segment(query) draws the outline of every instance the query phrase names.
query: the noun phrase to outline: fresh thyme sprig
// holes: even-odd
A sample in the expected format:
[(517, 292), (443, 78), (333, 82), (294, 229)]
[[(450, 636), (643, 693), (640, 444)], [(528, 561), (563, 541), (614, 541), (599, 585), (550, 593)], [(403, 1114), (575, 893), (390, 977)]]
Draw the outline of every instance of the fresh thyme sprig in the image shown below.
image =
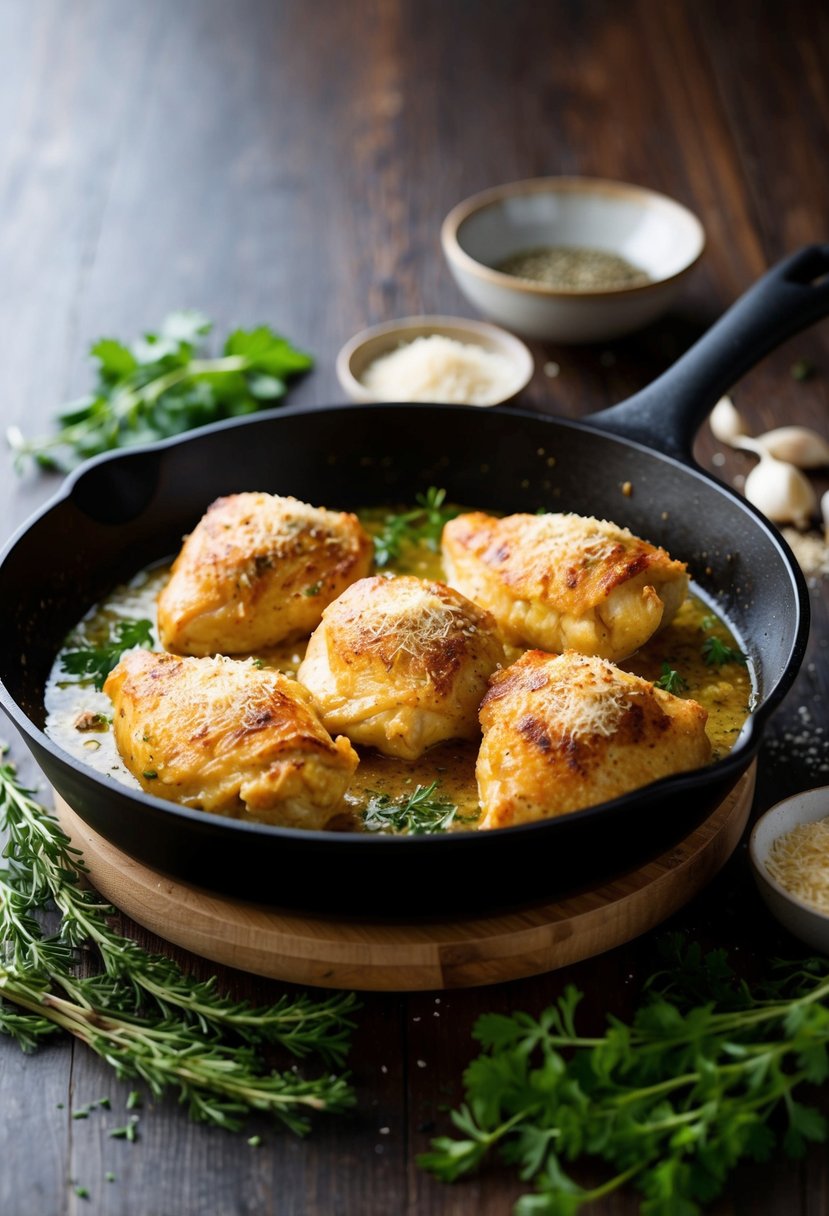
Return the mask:
[(153, 646), (152, 622), (148, 619), (122, 618), (112, 623), (109, 637), (96, 645), (84, 644), (82, 639), (73, 639), (60, 657), (62, 672), (78, 677), (78, 683), (91, 683), (97, 690), (101, 690), (108, 675), (125, 651), (139, 646), (149, 648)]
[(415, 497), (418, 506), (408, 511), (386, 516), (382, 530), (374, 537), (375, 563), (380, 568), (399, 561), (404, 547), (422, 542), (434, 551), (438, 550), (444, 525), (460, 513), (461, 508), (445, 505), (446, 490), (430, 486), (424, 494), (418, 493)]
[[(0, 1001), (0, 1027), (29, 1051), (57, 1027), (70, 1031), (113, 1065), (118, 1076), (142, 1078), (157, 1095), (168, 1085), (177, 1086), (192, 1115), (233, 1129), (247, 1110), (269, 1111), (297, 1132), (307, 1129), (306, 1110), (343, 1110), (354, 1102), (350, 1087), (344, 1077), (326, 1076), (305, 1080), (292, 1073), (265, 1072), (256, 1049), (278, 1043), (300, 1058), (313, 1052), (331, 1065), (343, 1063), (357, 1003), (352, 993), (319, 999), (283, 997), (270, 1006), (257, 1007), (220, 996), (212, 979), (202, 983), (182, 972), (171, 960), (145, 951), (112, 929), (107, 919), (115, 911), (78, 882), (85, 864), (58, 824), (18, 780), (12, 764), (0, 764), (0, 826), (6, 830), (8, 868), (0, 872), (0, 995), (18, 1007), (15, 1011)], [(77, 947), (95, 946), (105, 969), (101, 974), (83, 977), (76, 974)], [(62, 917), (59, 934), (44, 936), (34, 913), (53, 902)]]
[(66, 468), (93, 455), (116, 448), (158, 440), (225, 418), (248, 414), (274, 405), (287, 393), (286, 381), (312, 367), (312, 358), (265, 325), (247, 331), (237, 330), (229, 335), (219, 357), (205, 357), (204, 344), (213, 322), (193, 309), (169, 314), (158, 332), (151, 332), (129, 345), (104, 337), (90, 347), (90, 355), (97, 365), (97, 378), (92, 394), (64, 406), (57, 415), (58, 430), (52, 435), (28, 441), (15, 426), (6, 433), (19, 471), (29, 457), (45, 468)]
[(368, 832), (395, 832), (413, 835), (433, 834), (446, 831), (455, 823), (472, 822), (476, 816), (459, 816), (457, 804), (437, 795), (438, 782), (434, 781), (427, 786), (418, 784), (413, 792), (406, 797), (395, 799), (384, 793), (372, 793), (363, 811), (363, 825)]
[[(777, 1112), (785, 1118), (784, 1151), (794, 1157), (803, 1152), (807, 1142), (827, 1139), (826, 1119), (794, 1095), (804, 1083), (821, 1084), (829, 1075), (829, 969), (824, 959), (816, 970), (799, 963), (789, 966), (790, 983), (756, 997), (729, 974), (720, 951), (705, 959), (698, 953), (690, 961), (695, 1001), (706, 994), (702, 1003), (687, 1005), (680, 990), (652, 991), (629, 1025), (611, 1016), (605, 1034), (591, 1038), (577, 1033), (574, 1016), (581, 995), (573, 986), (537, 1019), (522, 1013), (481, 1017), (473, 1033), (484, 1049), (465, 1072), (466, 1102), (450, 1116), (459, 1135), (437, 1139), (419, 1164), (449, 1182), (474, 1169), (495, 1147), (537, 1190), (518, 1200), (515, 1216), (569, 1216), (630, 1182), (642, 1192), (647, 1216), (693, 1216), (721, 1192), (730, 1171), (742, 1158), (766, 1159), (777, 1140), (768, 1120)], [(569, 1173), (569, 1163), (585, 1156), (598, 1158), (611, 1168), (606, 1182), (584, 1189)]]

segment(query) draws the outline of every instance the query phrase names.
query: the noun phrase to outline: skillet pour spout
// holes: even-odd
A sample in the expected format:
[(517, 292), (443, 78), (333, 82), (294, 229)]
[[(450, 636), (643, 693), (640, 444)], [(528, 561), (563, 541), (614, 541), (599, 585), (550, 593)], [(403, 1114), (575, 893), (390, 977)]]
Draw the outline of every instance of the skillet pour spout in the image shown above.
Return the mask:
[[(271, 904), (383, 916), (494, 909), (570, 890), (640, 862), (684, 836), (720, 803), (756, 755), (764, 723), (795, 679), (808, 636), (808, 597), (803, 575), (778, 533), (749, 503), (695, 465), (690, 453), (694, 431), (724, 390), (774, 345), (829, 312), (829, 245), (802, 251), (768, 272), (672, 369), (635, 397), (579, 424), (506, 407), (477, 412), (461, 406), (398, 403), (283, 410), (222, 423), (153, 446), (99, 457), (69, 477), (57, 496), (11, 539), (0, 559), (0, 595), (9, 607), (0, 645), (0, 701), (54, 787), (91, 827), (136, 859), (203, 887)], [(72, 759), (44, 733), (44, 688), (55, 655), (73, 625), (118, 582), (175, 551), (213, 498), (254, 488), (340, 508), (408, 500), (431, 484), (445, 486), (450, 499), (499, 512), (565, 510), (612, 519), (688, 561), (698, 593), (726, 617), (751, 661), (757, 704), (730, 756), (704, 769), (667, 778), (606, 804), (550, 820), (496, 831), (409, 837), (295, 830), (211, 816), (121, 786)], [(629, 498), (619, 488), (627, 481), (635, 487)]]

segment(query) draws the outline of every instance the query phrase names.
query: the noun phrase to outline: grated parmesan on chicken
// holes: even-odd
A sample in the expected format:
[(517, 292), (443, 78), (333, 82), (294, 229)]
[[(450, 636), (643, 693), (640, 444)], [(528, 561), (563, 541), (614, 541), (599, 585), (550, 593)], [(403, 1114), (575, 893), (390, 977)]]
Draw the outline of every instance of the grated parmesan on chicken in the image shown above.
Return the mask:
[(766, 862), (767, 873), (791, 894), (820, 912), (829, 913), (829, 817), (814, 822), (799, 824), (773, 841)]
[(443, 402), (452, 404), (491, 405), (504, 400), (517, 388), (516, 370), (505, 356), (471, 343), (465, 343), (437, 334), (419, 337), (374, 360), (363, 374), (362, 383), (379, 400), (403, 400), (417, 402)]

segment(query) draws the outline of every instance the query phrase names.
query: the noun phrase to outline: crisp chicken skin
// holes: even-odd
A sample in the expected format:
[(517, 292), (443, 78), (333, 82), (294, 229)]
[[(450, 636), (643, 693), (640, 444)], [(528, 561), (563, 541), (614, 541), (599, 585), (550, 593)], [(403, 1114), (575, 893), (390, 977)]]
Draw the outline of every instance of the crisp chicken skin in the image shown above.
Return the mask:
[(371, 568), (373, 544), (354, 515), (314, 507), (293, 498), (248, 491), (215, 500), (186, 540), (171, 570), (170, 578), (158, 598), (159, 640), (167, 650), (192, 655), (247, 653), (309, 634), (320, 621), (324, 607)]
[(103, 685), (114, 706), (113, 728), (117, 747), (126, 765), (147, 793), (208, 811), (223, 812), (283, 826), (322, 829), (343, 810), (342, 799), (359, 761), (347, 738), (332, 739), (321, 724), (305, 690), (293, 680), (275, 670), (257, 667), (254, 662), (220, 657), (182, 657), (136, 649), (125, 653)]
[(500, 519), (478, 512), (459, 516), (444, 527), (442, 544), (447, 581), (493, 614), (506, 642), (558, 653), (568, 648), (617, 661), (629, 656), (672, 619), (688, 592), (686, 565), (613, 523), (573, 514), (511, 515)]
[(476, 770), (482, 814), (479, 828), (497, 828), (552, 817), (607, 801), (665, 776), (703, 766), (710, 760), (711, 746), (705, 732), (707, 713), (697, 702), (678, 698), (604, 660), (570, 651), (556, 657), (539, 651), (529, 651), (511, 666), (494, 675), (479, 714), (484, 733)]
[(313, 635), (296, 677), (312, 692), (326, 728), (346, 734), (353, 742), (372, 746), (385, 754), (413, 760), (440, 740), (479, 737), (477, 712), (490, 676), (505, 656), (491, 615), (445, 584), (406, 576), (387, 578), (376, 576), (358, 581), (325, 610), (322, 622)]

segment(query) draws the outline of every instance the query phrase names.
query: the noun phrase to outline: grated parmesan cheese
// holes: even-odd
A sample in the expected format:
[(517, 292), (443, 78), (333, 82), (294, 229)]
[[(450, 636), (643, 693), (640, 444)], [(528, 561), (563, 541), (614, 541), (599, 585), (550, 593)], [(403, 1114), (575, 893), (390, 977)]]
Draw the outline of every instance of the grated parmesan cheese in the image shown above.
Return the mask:
[(566, 656), (567, 679), (545, 686), (542, 694), (550, 720), (560, 725), (564, 733), (573, 739), (595, 736), (611, 738), (616, 734), (622, 719), (638, 691), (639, 680), (622, 673), (607, 660), (591, 656), (583, 656), (572, 653)]
[(814, 822), (799, 824), (779, 837), (773, 842), (766, 861), (766, 868), (770, 876), (790, 893), (820, 912), (829, 913), (829, 817)]
[(517, 386), (516, 371), (507, 357), (473, 344), (460, 342), (438, 334), (419, 337), (372, 362), (362, 376), (362, 383), (379, 400), (403, 400), (417, 402), (443, 402), (453, 404), (490, 405), (509, 397)]

